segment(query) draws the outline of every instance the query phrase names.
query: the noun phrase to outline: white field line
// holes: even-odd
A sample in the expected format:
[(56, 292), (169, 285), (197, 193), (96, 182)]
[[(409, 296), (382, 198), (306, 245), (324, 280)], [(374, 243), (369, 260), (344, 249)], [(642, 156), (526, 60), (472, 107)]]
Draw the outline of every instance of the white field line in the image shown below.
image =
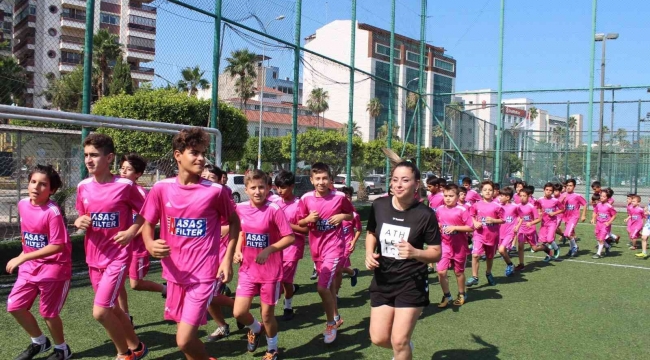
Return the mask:
[[(572, 262), (586, 264), (600, 265), (605, 266), (609, 266), (623, 268), (635, 269), (646, 270), (650, 270), (650, 267), (636, 266), (632, 265), (628, 265), (608, 263), (602, 262), (588, 261), (572, 259), (563, 259), (559, 262)], [(525, 255), (526, 258), (544, 259), (546, 257), (533, 256), (529, 255)]]

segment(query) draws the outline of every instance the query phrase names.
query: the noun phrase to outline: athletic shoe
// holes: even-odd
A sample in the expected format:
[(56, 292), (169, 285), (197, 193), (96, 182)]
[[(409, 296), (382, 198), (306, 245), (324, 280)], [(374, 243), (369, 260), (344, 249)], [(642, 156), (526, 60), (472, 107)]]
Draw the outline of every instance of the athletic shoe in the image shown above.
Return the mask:
[(269, 350), (271, 351), (267, 351), (263, 357), (262, 360), (277, 360), (278, 358), (278, 351), (276, 350)]
[(570, 251), (568, 255), (570, 256), (568, 257), (577, 257), (578, 255), (578, 250), (580, 249), (576, 246), (577, 247), (573, 247)]
[(505, 275), (507, 277), (511, 276), (514, 272), (514, 265), (511, 264), (506, 266)]
[(523, 271), (525, 268), (526, 267), (522, 264), (518, 264), (514, 269), (516, 271)]
[(592, 256), (592, 259), (599, 259), (603, 258), (603, 256), (598, 254), (596, 254)]
[(616, 244), (619, 244), (620, 238), (620, 236), (616, 235), (615, 235), (614, 239)]
[(293, 309), (286, 309), (286, 307), (283, 311), (283, 315), (281, 318), (282, 321), (289, 321), (294, 318), (294, 313)]
[(26, 350), (19, 354), (14, 360), (30, 360), (39, 354), (44, 353), (50, 350), (52, 346), (49, 338), (46, 338), (46, 342), (43, 344), (38, 344), (32, 343), (28, 346)]
[(339, 316), (339, 320), (336, 320), (336, 325), (335, 323), (336, 329), (339, 329), (342, 325), (344, 322), (344, 321), (340, 315)]
[(318, 278), (318, 274), (316, 270), (317, 269), (314, 269), (310, 278), (312, 280), (316, 280)]
[(355, 287), (357, 284), (358, 279), (357, 278), (359, 274), (359, 269), (355, 268), (354, 270), (353, 268), (353, 275), (350, 277), (351, 287)]
[(631, 246), (630, 244), (629, 249), (630, 250), (637, 250), (637, 247), (635, 246)]
[(465, 294), (460, 294), (460, 292), (457, 296), (456, 300), (454, 300), (453, 305), (456, 306), (462, 306), (467, 300), (467, 295)]
[(132, 351), (130, 354), (118, 355), (117, 356), (115, 360), (136, 360), (136, 358), (133, 353)]
[(262, 326), (260, 332), (256, 334), (251, 330), (248, 331), (247, 337), (248, 341), (247, 346), (247, 351), (250, 352), (255, 352), (257, 348), (259, 345), (260, 340), (264, 332), (264, 328), (262, 324)]
[(554, 250), (554, 252), (553, 259), (555, 260), (559, 259), (560, 255), (560, 249), (558, 246), (558, 248)]
[(228, 337), (230, 333), (229, 325), (228, 324), (221, 326), (217, 327), (213, 333), (206, 337), (206, 342), (215, 342), (221, 339)]
[(487, 276), (486, 277), (489, 285), (493, 286), (496, 285), (496, 282), (492, 274), (490, 273), (485, 275)]
[(454, 301), (453, 297), (447, 297), (443, 295), (441, 302), (436, 306), (439, 308), (445, 308), (449, 306), (450, 304), (454, 302)]
[(336, 338), (337, 332), (337, 328), (335, 324), (329, 325), (331, 324), (326, 324), (326, 329), (323, 334), (324, 336), (324, 343), (326, 344), (330, 344), (334, 342)]
[(551, 261), (552, 257), (550, 255), (545, 255), (547, 256), (543, 259), (544, 260), (542, 261), (547, 263)]
[(133, 356), (134, 359), (137, 360), (144, 358), (148, 353), (149, 351), (147, 346), (142, 342), (139, 343), (138, 348), (141, 350), (132, 350)]
[(634, 256), (640, 259), (644, 259), (648, 258), (648, 255), (643, 253), (638, 253)]
[(73, 354), (69, 346), (66, 343), (66, 349), (64, 350), (59, 349), (55, 348), (54, 351), (46, 360), (67, 360), (71, 358)]
[(474, 286), (479, 284), (479, 282), (478, 278), (472, 277), (470, 277), (466, 282), (466, 286)]

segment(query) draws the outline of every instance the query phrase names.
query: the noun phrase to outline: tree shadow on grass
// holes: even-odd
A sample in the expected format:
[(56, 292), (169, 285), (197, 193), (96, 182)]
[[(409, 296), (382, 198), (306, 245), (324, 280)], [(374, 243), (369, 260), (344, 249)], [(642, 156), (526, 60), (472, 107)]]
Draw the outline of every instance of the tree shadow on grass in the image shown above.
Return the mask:
[(469, 360), (474, 359), (487, 360), (498, 359), (499, 349), (494, 345), (487, 343), (479, 336), (472, 334), (474, 342), (484, 347), (478, 350), (458, 349), (443, 350), (436, 352), (432, 355), (431, 360), (449, 360), (458, 359)]

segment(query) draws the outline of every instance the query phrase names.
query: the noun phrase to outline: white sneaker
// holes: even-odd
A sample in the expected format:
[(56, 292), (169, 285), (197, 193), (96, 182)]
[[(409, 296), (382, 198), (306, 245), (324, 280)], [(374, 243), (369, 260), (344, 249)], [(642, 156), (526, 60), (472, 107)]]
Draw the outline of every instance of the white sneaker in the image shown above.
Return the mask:
[(335, 324), (331, 325), (327, 324), (325, 332), (323, 333), (324, 337), (324, 343), (326, 344), (330, 344), (334, 342), (336, 338), (337, 333), (337, 329)]

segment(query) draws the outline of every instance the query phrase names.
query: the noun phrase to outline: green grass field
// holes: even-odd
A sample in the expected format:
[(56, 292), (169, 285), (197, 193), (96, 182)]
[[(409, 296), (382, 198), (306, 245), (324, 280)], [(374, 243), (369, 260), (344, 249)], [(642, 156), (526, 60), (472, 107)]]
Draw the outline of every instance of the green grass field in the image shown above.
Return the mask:
[[(543, 254), (526, 252), (527, 270), (510, 278), (505, 278), (503, 260), (495, 259), (496, 286), (488, 286), (483, 275), (480, 285), (468, 291), (469, 300), (463, 307), (440, 310), (435, 306), (442, 296), (437, 280), (431, 281), (430, 296), (432, 303), (424, 312), (414, 332), (415, 359), (643, 359), (650, 320), (645, 314), (650, 288), (650, 262), (636, 259), (626, 245), (626, 240), (614, 247), (611, 256), (598, 260), (590, 259), (594, 249), (593, 226), (578, 225), (580, 257), (546, 264), (541, 261)], [(294, 299), (296, 317), (290, 322), (280, 322), (279, 340), (282, 359), (391, 359), (392, 352), (371, 345), (368, 334), (370, 308), (368, 290), (371, 274), (363, 268), (364, 246), (362, 240), (353, 256), (353, 265), (363, 270), (358, 285), (353, 289), (345, 277), (341, 291), (340, 310), (345, 322), (334, 345), (323, 345), (324, 316), (314, 282), (310, 280), (311, 264), (308, 256), (301, 262), (296, 280), (302, 287)], [(101, 326), (91, 317), (93, 293), (85, 273), (73, 278), (73, 286), (62, 314), (68, 341), (78, 359), (114, 359), (115, 350)], [(175, 346), (175, 325), (162, 320), (164, 301), (159, 294), (129, 291), (129, 299), (137, 333), (150, 347), (149, 359), (182, 359)], [(229, 319), (233, 333), (225, 340), (207, 345), (209, 352), (220, 359), (238, 359), (261, 358), (266, 346), (264, 339), (255, 355), (246, 354), (245, 331), (236, 331), (235, 320)], [(10, 359), (28, 344), (29, 339), (8, 313), (0, 315), (0, 359)], [(0, 277), (0, 294), (3, 308), (13, 277)], [(147, 278), (160, 281), (160, 267), (155, 265)], [(203, 337), (213, 330), (215, 325), (210, 323), (199, 331)], [(615, 233), (626, 236), (624, 227), (615, 227)], [(275, 314), (282, 315), (281, 299)], [(74, 271), (81, 272), (85, 269), (81, 263)], [(456, 294), (456, 285), (452, 282), (452, 294)], [(563, 245), (562, 251), (565, 255), (569, 247)], [(481, 262), (481, 276), (486, 266)]]

